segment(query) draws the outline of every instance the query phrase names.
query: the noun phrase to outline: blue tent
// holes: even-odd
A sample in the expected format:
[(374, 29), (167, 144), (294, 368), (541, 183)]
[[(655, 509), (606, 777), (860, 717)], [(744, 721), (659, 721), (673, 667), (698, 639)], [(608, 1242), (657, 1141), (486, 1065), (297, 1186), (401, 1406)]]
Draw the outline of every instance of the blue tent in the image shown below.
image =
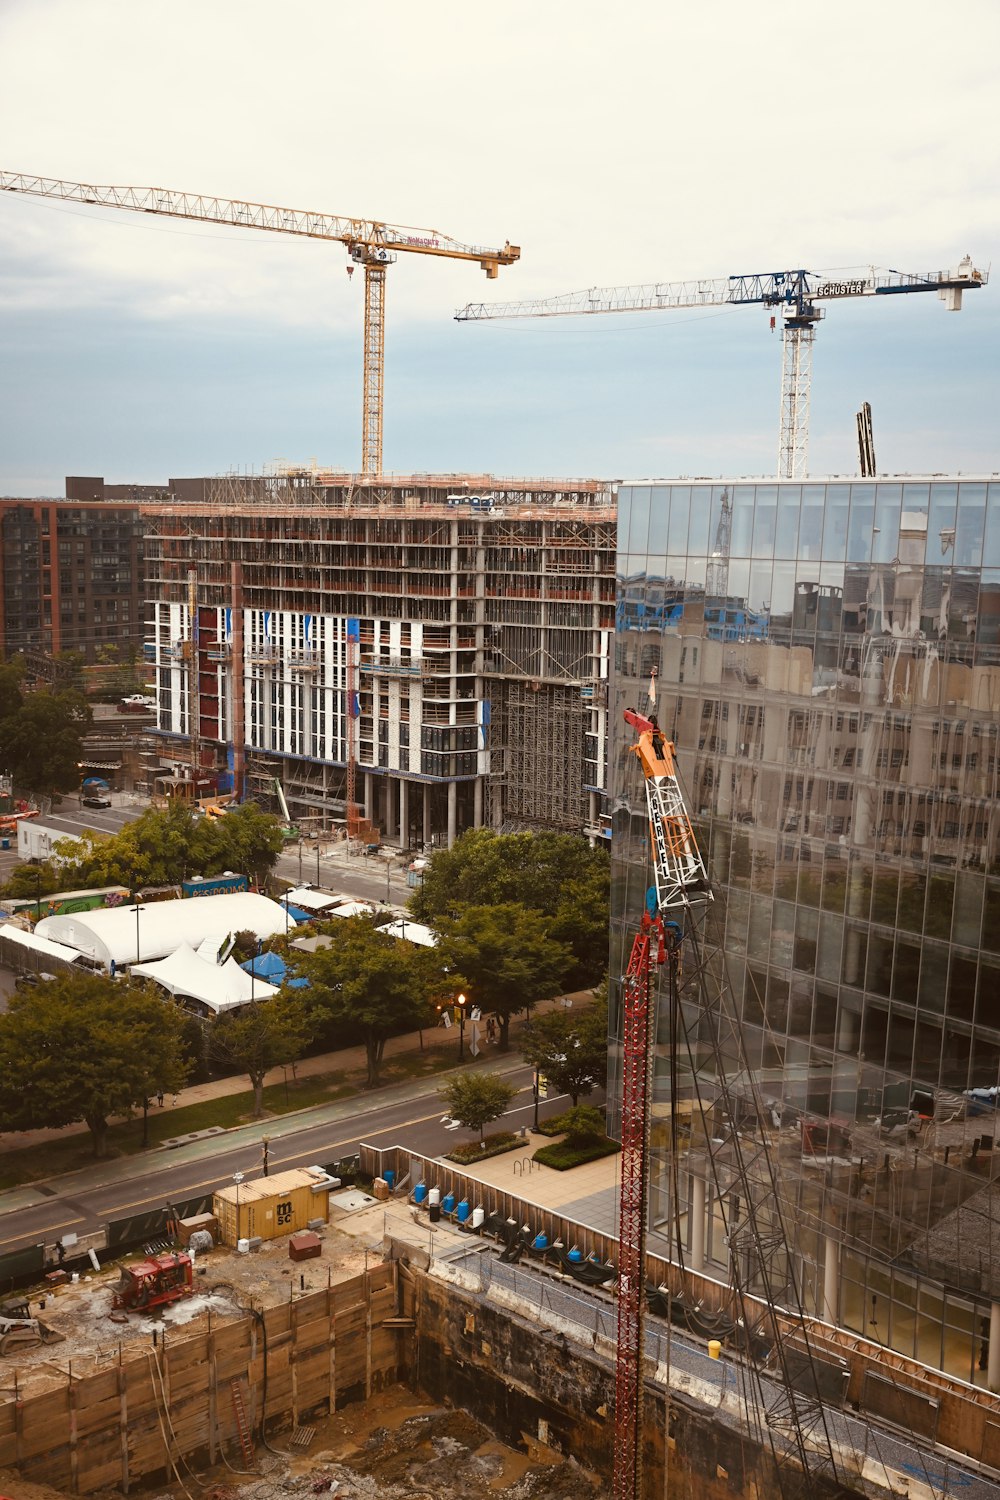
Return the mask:
[[(279, 954), (272, 952), (265, 952), (243, 963), (241, 967), (255, 978), (279, 987), (286, 980), (287, 966)], [(304, 978), (296, 978), (288, 981), (290, 988), (308, 987), (309, 981)]]

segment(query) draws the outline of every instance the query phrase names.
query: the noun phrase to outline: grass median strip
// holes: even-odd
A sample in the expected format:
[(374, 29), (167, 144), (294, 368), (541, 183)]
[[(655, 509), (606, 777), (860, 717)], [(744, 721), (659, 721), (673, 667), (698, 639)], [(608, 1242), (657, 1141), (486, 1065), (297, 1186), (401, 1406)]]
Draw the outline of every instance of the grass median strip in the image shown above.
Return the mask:
[[(112, 1124), (107, 1136), (109, 1158), (138, 1154), (159, 1147), (162, 1142), (215, 1127), (227, 1129), (253, 1122), (253, 1092), (249, 1089), (164, 1108), (152, 1103), (148, 1112), (148, 1148), (142, 1146), (143, 1122), (141, 1111), (133, 1119)], [(57, 1176), (92, 1165), (95, 1161), (89, 1131), (72, 1127), (58, 1138), (18, 1148), (16, 1137), (6, 1136), (0, 1168), (0, 1191)], [(298, 1111), (365, 1094), (366, 1069), (362, 1066), (351, 1070), (299, 1076), (264, 1088), (262, 1122)], [(381, 1069), (381, 1087), (439, 1073), (455, 1066), (454, 1048), (430, 1048), (396, 1053), (385, 1060)]]

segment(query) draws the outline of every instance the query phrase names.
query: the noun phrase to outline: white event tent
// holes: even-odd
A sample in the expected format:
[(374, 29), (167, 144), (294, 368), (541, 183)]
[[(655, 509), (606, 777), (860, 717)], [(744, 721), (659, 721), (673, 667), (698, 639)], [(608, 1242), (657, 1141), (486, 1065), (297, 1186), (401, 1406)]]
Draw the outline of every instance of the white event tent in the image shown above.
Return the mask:
[(46, 917), (35, 928), (37, 935), (68, 946), (109, 971), (113, 962), (117, 968), (164, 958), (185, 943), (194, 948), (215, 935), (250, 930), (261, 940), (286, 932), (286, 911), (276, 902), (252, 892), (230, 892), (194, 899), (177, 899), (138, 905), (126, 904), (117, 907)]
[(215, 1014), (277, 995), (276, 987), (262, 981), (254, 979), (231, 958), (221, 965), (205, 960), (184, 943), (168, 957), (158, 962), (132, 965), (132, 975), (153, 980), (180, 1001), (196, 1001), (197, 1006)]

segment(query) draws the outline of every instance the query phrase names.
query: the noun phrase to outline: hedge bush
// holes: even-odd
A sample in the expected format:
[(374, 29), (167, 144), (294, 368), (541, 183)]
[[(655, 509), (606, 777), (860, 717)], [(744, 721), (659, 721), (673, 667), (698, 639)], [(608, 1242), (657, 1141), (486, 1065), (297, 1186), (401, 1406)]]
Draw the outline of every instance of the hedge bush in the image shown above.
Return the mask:
[(446, 1159), (462, 1165), (470, 1164), (514, 1149), (522, 1143), (520, 1137), (509, 1132), (501, 1132), (486, 1137), (481, 1146), (479, 1142), (464, 1144), (446, 1155)]
[(540, 1147), (534, 1152), (533, 1159), (539, 1163), (561, 1171), (619, 1152), (621, 1148), (620, 1144), (606, 1137), (602, 1139), (573, 1143), (567, 1140)]

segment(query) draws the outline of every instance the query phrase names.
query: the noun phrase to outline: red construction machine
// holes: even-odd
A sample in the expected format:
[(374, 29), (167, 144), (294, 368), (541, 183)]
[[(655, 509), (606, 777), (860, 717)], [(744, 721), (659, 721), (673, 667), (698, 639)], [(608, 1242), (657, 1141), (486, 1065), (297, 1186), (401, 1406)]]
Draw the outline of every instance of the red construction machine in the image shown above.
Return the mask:
[(113, 1297), (113, 1309), (128, 1311), (144, 1311), (171, 1303), (193, 1293), (192, 1265), (190, 1256), (182, 1252), (172, 1252), (156, 1256), (122, 1269), (119, 1282)]

